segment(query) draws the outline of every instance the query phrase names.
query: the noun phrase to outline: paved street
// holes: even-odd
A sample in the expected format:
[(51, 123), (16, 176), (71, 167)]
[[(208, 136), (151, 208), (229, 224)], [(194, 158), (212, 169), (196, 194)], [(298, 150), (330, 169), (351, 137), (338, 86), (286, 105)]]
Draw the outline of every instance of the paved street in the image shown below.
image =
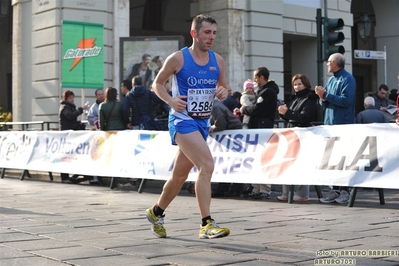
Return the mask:
[(141, 195), (136, 188), (126, 186), (112, 190), (105, 186), (61, 184), (58, 177), (54, 182), (27, 177), (24, 181), (6, 175), (0, 182), (0, 261), (2, 266), (75, 265), (87, 266), (116, 265), (254, 265), (351, 265), (399, 265), (399, 190), (385, 190), (385, 205), (380, 205), (377, 191), (359, 190), (354, 208), (336, 204), (327, 205), (317, 202), (315, 191), (311, 191), (311, 201), (307, 203), (283, 203), (276, 200), (277, 192), (273, 192), (272, 199), (259, 201), (240, 198), (212, 198), (212, 216), (219, 224), (230, 228), (232, 234), (225, 238), (204, 240), (198, 238), (200, 218), (194, 196), (183, 190), (167, 210), (165, 224), (169, 237), (160, 240), (151, 234), (150, 225), (145, 217), (145, 210), (155, 203), (161, 190), (161, 185), (148, 186)]

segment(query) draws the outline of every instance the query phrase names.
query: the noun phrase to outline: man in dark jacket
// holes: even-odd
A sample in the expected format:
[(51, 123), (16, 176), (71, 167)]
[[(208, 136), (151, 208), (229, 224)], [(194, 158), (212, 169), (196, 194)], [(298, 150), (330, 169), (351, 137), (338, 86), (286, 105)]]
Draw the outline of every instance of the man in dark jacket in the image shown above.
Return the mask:
[(240, 100), (242, 94), (239, 92), (237, 91), (232, 94), (233, 95), (228, 95), (226, 99), (221, 102), (224, 104), (233, 114), (233, 112), (235, 108), (239, 108), (241, 107)]
[[(256, 93), (256, 103), (251, 106), (242, 106), (239, 110), (235, 110), (241, 112), (241, 114), (250, 116), (249, 125), (248, 125), (250, 129), (257, 128), (274, 128), (274, 120), (276, 115), (277, 109), (277, 94), (279, 93), (279, 89), (276, 83), (272, 80), (269, 81), (269, 70), (265, 67), (258, 67), (254, 72), (254, 82), (258, 84), (258, 89)], [(271, 188), (271, 184), (252, 184), (253, 189), (249, 196), (255, 199), (266, 199), (270, 198)]]
[(155, 93), (147, 89), (142, 86), (142, 78), (139, 76), (134, 76), (132, 80), (132, 84), (133, 88), (126, 94), (122, 109), (124, 121), (128, 128), (138, 130), (136, 129), (140, 129), (140, 121), (143, 115), (147, 115), (153, 120), (154, 116), (153, 102), (155, 103), (162, 104), (163, 102)]
[(385, 112), (387, 112), (387, 108), (390, 104), (390, 103), (387, 97), (389, 94), (389, 89), (387, 85), (383, 84), (381, 84), (378, 89), (378, 91), (373, 94), (372, 97), (374, 98), (375, 102), (375, 108), (378, 110)]
[(252, 106), (242, 106), (239, 111), (243, 114), (251, 116), (249, 124), (249, 128), (274, 128), (274, 119), (276, 114), (277, 108), (277, 94), (279, 93), (279, 89), (276, 83), (272, 80), (269, 81), (269, 70), (265, 67), (258, 67), (254, 72), (254, 82), (257, 82), (258, 88), (256, 95), (256, 104)]
[(388, 123), (388, 120), (384, 114), (375, 107), (375, 101), (373, 97), (369, 96), (365, 98), (364, 103), (365, 110), (361, 111), (356, 117), (356, 123), (360, 124), (377, 123)]
[(142, 86), (143, 86), (148, 89), (151, 87), (153, 80), (154, 77), (152, 69), (150, 67), (151, 60), (151, 56), (148, 54), (144, 54), (142, 57), (142, 62), (140, 63), (135, 64), (129, 67), (127, 71), (125, 72), (124, 79), (131, 80), (134, 76), (139, 75), (142, 79)]
[(215, 100), (212, 108), (210, 122), (211, 123), (210, 132), (215, 132), (232, 129), (242, 129), (242, 123), (239, 118), (233, 115), (233, 114), (221, 101), (217, 100)]

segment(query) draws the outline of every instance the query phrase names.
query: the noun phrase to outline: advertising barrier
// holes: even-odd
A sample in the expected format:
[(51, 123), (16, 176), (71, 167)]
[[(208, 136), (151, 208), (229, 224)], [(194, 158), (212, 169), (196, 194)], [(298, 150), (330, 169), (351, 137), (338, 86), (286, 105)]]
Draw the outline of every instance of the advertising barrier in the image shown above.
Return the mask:
[[(207, 141), (215, 163), (215, 167), (212, 182), (284, 184), (332, 185), (399, 189), (399, 141), (393, 141), (398, 138), (399, 126), (392, 124), (385, 124), (320, 126), (304, 128), (229, 130), (211, 134)], [(167, 180), (171, 176), (177, 147), (171, 144), (169, 133), (164, 131), (150, 131), (126, 130), (116, 132), (94, 131), (80, 131), (0, 132), (0, 168), (8, 168), (102, 176)], [(194, 181), (197, 176), (197, 169), (193, 166), (188, 181)]]

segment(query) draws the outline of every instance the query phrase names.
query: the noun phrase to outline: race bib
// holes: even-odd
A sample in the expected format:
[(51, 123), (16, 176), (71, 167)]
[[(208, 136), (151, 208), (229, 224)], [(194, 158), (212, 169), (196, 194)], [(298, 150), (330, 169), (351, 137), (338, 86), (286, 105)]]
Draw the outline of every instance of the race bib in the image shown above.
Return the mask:
[(189, 116), (195, 119), (208, 119), (211, 115), (212, 108), (215, 95), (215, 88), (196, 88), (194, 89), (188, 89), (187, 96), (187, 108)]

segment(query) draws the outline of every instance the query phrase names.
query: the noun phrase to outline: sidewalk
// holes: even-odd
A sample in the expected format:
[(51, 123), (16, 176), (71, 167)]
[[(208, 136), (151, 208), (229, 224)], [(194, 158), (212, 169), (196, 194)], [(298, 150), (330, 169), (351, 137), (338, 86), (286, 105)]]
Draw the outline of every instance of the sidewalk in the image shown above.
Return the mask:
[(15, 265), (46, 265), (116, 266), (133, 265), (280, 265), (352, 265), (399, 265), (399, 190), (385, 190), (385, 205), (379, 205), (378, 192), (359, 190), (354, 208), (349, 208), (344, 205), (318, 203), (315, 191), (311, 192), (311, 202), (289, 204), (276, 201), (277, 192), (272, 194), (272, 199), (258, 201), (240, 198), (212, 198), (212, 216), (221, 226), (230, 227), (231, 235), (224, 238), (204, 240), (198, 238), (200, 219), (195, 197), (183, 190), (166, 211), (165, 224), (168, 234), (167, 239), (159, 239), (151, 234), (150, 225), (145, 217), (145, 210), (157, 201), (161, 188), (156, 186), (145, 188), (143, 193), (139, 194), (136, 189), (112, 189), (102, 186), (61, 184), (58, 179), (54, 181), (31, 179), (21, 180), (5, 176), (0, 182), (0, 257), (2, 266)]

